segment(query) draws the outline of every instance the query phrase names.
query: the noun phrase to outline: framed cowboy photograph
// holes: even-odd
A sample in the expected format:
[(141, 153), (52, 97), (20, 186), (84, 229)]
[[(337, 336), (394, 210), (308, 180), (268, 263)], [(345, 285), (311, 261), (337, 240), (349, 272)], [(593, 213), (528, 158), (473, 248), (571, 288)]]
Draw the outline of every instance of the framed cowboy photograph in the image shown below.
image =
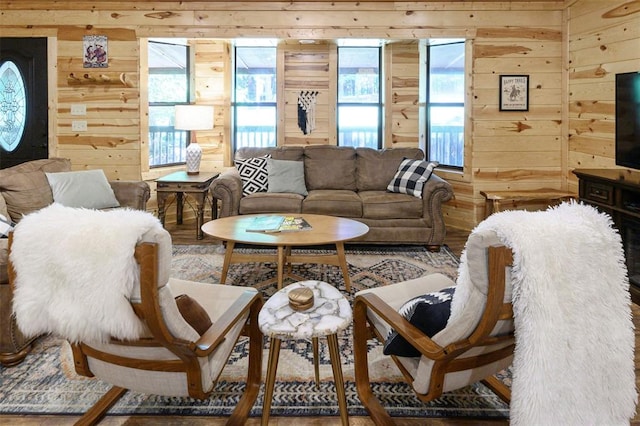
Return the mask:
[(499, 111), (528, 111), (529, 105), (528, 89), (529, 89), (529, 75), (499, 75), (500, 81)]

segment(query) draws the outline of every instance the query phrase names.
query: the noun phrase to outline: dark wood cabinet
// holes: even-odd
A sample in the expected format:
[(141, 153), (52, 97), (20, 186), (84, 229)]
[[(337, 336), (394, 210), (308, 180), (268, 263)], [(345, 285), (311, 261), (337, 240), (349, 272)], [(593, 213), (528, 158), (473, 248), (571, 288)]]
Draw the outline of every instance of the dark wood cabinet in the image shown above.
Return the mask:
[(612, 218), (615, 225), (621, 234), (626, 260), (630, 282), (630, 289), (632, 300), (636, 303), (640, 303), (640, 171), (624, 169), (577, 169), (572, 172), (579, 178), (579, 200), (596, 207), (601, 211), (608, 213)]

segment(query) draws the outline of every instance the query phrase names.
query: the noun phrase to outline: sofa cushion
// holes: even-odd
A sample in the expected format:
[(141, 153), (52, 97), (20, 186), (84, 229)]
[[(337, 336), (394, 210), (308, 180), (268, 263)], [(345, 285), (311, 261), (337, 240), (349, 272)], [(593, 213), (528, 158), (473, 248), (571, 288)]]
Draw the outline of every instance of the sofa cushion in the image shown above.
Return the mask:
[(5, 198), (8, 214), (14, 222), (19, 222), (24, 215), (43, 208), (53, 203), (53, 194), (44, 172), (63, 172), (71, 170), (71, 163), (69, 159), (59, 158), (51, 158), (31, 161), (5, 169), (0, 170), (0, 194)]
[(284, 193), (294, 193), (306, 196), (307, 192), (304, 175), (304, 163), (301, 161), (289, 161), (285, 160), (267, 159), (268, 185), (268, 192)]
[(430, 178), (434, 168), (438, 166), (438, 162), (429, 162), (418, 160), (404, 159), (401, 163), (394, 177), (388, 185), (387, 189), (392, 192), (397, 192), (414, 196), (419, 198), (422, 197), (422, 190), (425, 182)]
[(309, 146), (305, 148), (305, 177), (307, 190), (327, 190), (331, 189), (356, 191), (355, 169), (355, 149), (351, 147), (324, 146)]
[(53, 200), (58, 203), (68, 207), (72, 207), (94, 209), (103, 209), (121, 207), (103, 171), (99, 169), (92, 170), (49, 173), (45, 173), (53, 194)]
[(392, 193), (385, 191), (362, 191), (358, 193), (362, 202), (362, 217), (369, 219), (400, 219), (423, 218), (423, 200), (416, 197), (404, 194)]
[(302, 203), (302, 210), (304, 213), (319, 214), (351, 218), (358, 218), (362, 217), (362, 203), (357, 193), (353, 191), (345, 190), (311, 190)]
[(259, 192), (266, 192), (268, 187), (268, 175), (266, 167), (268, 156), (264, 156), (262, 157), (256, 157), (245, 159), (236, 159), (235, 164), (243, 184), (243, 196)]
[(401, 162), (405, 158), (420, 160), (424, 159), (424, 152), (418, 148), (397, 148), (380, 150), (369, 148), (360, 147), (356, 149), (356, 182), (358, 191), (386, 190), (389, 183), (395, 175)]
[(300, 213), (302, 209), (303, 196), (295, 193), (277, 193), (259, 192), (241, 198), (239, 208), (239, 214), (275, 213)]

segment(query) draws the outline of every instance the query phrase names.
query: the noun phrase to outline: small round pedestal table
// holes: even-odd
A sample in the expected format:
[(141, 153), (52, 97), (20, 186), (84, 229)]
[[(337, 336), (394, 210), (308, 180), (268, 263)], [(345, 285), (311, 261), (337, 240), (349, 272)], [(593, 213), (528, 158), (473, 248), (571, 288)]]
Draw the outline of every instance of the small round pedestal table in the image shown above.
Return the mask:
[[(347, 299), (333, 286), (325, 282), (311, 280), (294, 283), (282, 289), (269, 298), (259, 313), (258, 321), (261, 331), (270, 338), (270, 348), (265, 389), (264, 404), (261, 424), (266, 426), (268, 423), (280, 349), (282, 339), (312, 339), (314, 355), (314, 364), (316, 384), (319, 380), (318, 353), (318, 337), (326, 336), (330, 355), (342, 425), (348, 426), (348, 416), (345, 391), (338, 345), (337, 333), (347, 328), (352, 321), (352, 309)], [(312, 307), (303, 311), (295, 311), (289, 304), (288, 293), (293, 290), (302, 287), (312, 289), (314, 296), (314, 303)]]

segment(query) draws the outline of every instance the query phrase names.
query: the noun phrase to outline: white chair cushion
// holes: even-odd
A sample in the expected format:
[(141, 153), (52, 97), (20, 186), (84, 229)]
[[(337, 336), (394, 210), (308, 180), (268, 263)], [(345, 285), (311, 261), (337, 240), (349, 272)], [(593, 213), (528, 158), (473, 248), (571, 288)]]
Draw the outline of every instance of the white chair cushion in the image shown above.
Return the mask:
[[(207, 284), (170, 278), (169, 284), (160, 290), (160, 302), (167, 327), (174, 335), (193, 342), (200, 337), (184, 319), (180, 314), (174, 299), (175, 295), (186, 294), (195, 299), (207, 312), (213, 323), (245, 292), (256, 293), (256, 289), (229, 285)], [(119, 367), (89, 358), (90, 368), (97, 377), (107, 377), (110, 383), (144, 393), (172, 396), (188, 396), (188, 392), (186, 376), (182, 373), (155, 372)], [(248, 316), (246, 314), (232, 329), (218, 348), (207, 357), (200, 358), (200, 362), (203, 373), (202, 382), (205, 390), (210, 390), (223, 369)], [(134, 356), (146, 359), (178, 359), (175, 355), (163, 347), (132, 347), (120, 345), (105, 344), (103, 345), (94, 345), (97, 349), (125, 356)]]

